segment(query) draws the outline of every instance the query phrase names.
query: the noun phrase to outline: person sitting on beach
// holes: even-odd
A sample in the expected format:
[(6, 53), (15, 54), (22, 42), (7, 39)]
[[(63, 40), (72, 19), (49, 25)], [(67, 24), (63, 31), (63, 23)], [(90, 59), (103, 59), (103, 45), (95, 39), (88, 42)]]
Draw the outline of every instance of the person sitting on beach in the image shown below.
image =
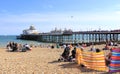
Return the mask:
[(63, 48), (65, 49), (66, 48), (66, 44), (63, 44)]
[(26, 52), (27, 49), (26, 49), (25, 45), (19, 44), (18, 51), (22, 52)]
[(84, 44), (83, 42), (82, 47), (86, 47), (87, 46), (85, 42)]
[(96, 50), (95, 46), (91, 46), (93, 47), (89, 50), (95, 52), (96, 52)]
[(109, 47), (106, 43), (106, 46), (102, 49), (105, 50), (109, 50)]
[(56, 48), (59, 49), (60, 48), (59, 44), (56, 44)]
[(54, 49), (54, 45), (53, 46), (52, 44), (51, 49)]
[(100, 51), (101, 50), (97, 48), (96, 51), (96, 53), (99, 53)]
[[(113, 51), (111, 51), (106, 55), (105, 59), (106, 63), (106, 66), (109, 66), (111, 59), (112, 53), (111, 52)], [(112, 49), (111, 48), (111, 50), (112, 50)]]
[(83, 52), (84, 47), (82, 45), (78, 44), (77, 43), (77, 48), (80, 48)]
[(62, 57), (57, 60), (59, 61), (63, 60), (64, 61), (68, 61), (69, 60), (70, 48), (71, 47), (66, 46), (66, 47), (63, 52), (61, 56)]
[(113, 46), (114, 45), (112, 41), (109, 41), (108, 45), (111, 46)]
[(23, 44), (18, 44), (18, 51), (21, 51), (23, 46), (21, 45)]
[(26, 44), (25, 43), (26, 50), (31, 50), (30, 45)]
[(21, 52), (26, 52), (27, 50), (26, 46), (24, 44), (21, 49)]
[(115, 41), (114, 46), (118, 46), (118, 45)]
[(12, 47), (13, 49), (12, 42), (9, 42), (6, 46), (6, 47), (8, 50), (6, 51), (12, 51), (13, 50)]
[(73, 46), (70, 44), (68, 44), (68, 46), (71, 50)]
[(62, 53), (62, 57), (64, 57), (67, 61), (70, 53), (70, 48), (67, 46), (64, 50), (63, 55)]
[(17, 43), (13, 43), (13, 48), (12, 52), (19, 50), (18, 49), (18, 44)]
[(69, 61), (74, 61), (75, 59), (76, 51), (76, 47), (74, 47), (74, 48), (71, 52), (72, 55), (69, 57)]

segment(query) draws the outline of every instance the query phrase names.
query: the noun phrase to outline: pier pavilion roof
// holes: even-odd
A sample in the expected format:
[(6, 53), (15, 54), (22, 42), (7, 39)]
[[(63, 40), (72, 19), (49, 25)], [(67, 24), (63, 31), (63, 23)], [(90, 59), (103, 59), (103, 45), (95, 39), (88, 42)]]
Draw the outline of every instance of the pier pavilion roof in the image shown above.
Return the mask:
[(55, 35), (63, 34), (63, 32), (60, 28), (59, 31), (56, 27), (55, 30), (50, 31), (49, 35), (50, 34)]
[(29, 29), (30, 30), (36, 30), (34, 26), (32, 24)]
[(33, 25), (32, 25), (28, 28), (30, 29), (27, 29), (23, 30), (23, 34), (25, 35), (34, 34), (39, 34), (38, 29), (37, 31)]
[(68, 30), (64, 30), (63, 33), (65, 35), (72, 35), (73, 31), (70, 29)]

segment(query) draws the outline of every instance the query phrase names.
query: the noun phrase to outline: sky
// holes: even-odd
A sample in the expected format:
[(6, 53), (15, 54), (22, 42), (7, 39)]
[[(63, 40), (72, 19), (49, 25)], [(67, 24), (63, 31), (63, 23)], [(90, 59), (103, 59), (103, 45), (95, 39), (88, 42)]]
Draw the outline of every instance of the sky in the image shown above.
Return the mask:
[(24, 29), (28, 29), (30, 27), (28, 26), (34, 25), (37, 30), (42, 33), (43, 32), (48, 32), (55, 29), (56, 28), (64, 30), (65, 28), (68, 29), (73, 29), (71, 30), (76, 31), (101, 30), (109, 30), (120, 29), (120, 0), (0, 0), (0, 26), (1, 32), (0, 30), (0, 35), (17, 35), (21, 34)]

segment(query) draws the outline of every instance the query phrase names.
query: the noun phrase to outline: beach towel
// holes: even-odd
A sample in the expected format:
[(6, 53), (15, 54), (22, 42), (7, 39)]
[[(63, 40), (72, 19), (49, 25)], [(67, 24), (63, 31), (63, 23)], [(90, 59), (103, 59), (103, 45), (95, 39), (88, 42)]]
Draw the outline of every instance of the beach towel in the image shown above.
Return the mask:
[(104, 52), (102, 52), (102, 51), (98, 53), (94, 52), (90, 52), (84, 51), (83, 53), (82, 51), (83, 59), (84, 62), (83, 62), (86, 67), (90, 69), (101, 71), (106, 71), (107, 69), (105, 62), (105, 59)]
[(117, 49), (112, 49), (112, 54), (109, 68), (109, 72), (120, 72), (120, 48), (115, 48)]

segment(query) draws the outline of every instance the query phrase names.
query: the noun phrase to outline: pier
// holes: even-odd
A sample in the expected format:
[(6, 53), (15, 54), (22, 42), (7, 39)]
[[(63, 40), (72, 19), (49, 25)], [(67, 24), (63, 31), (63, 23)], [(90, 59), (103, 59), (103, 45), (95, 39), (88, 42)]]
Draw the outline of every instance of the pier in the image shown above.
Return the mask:
[(87, 31), (75, 32), (71, 32), (67, 31), (69, 32), (65, 32), (62, 34), (50, 34), (52, 33), (45, 34), (41, 34), (39, 38), (40, 40), (40, 41), (44, 42), (48, 42), (61, 43), (76, 43), (74, 44), (79, 43), (105, 43), (109, 41), (113, 41), (117, 42), (120, 41), (120, 31)]
[[(97, 30), (91, 31), (81, 31), (73, 32), (73, 31), (69, 29), (70, 30), (63, 30), (65, 31), (59, 30), (58, 31), (56, 27), (55, 30), (52, 31), (47, 33), (39, 33), (35, 34), (33, 33), (29, 34), (25, 32), (19, 36), (18, 37), (19, 39), (32, 40), (43, 42), (52, 43), (69, 43), (73, 44), (82, 43), (99, 43), (97, 44), (101, 43), (105, 43), (109, 41), (119, 42), (120, 40), (120, 30), (114, 30), (108, 31), (100, 30), (102, 31)], [(35, 27), (34, 29), (33, 29), (30, 28), (29, 30), (36, 31)], [(31, 27), (33, 28), (33, 26)]]
[(109, 41), (113, 41), (117, 42), (120, 41), (120, 33), (119, 31), (115, 32), (117, 31), (82, 31), (80, 32), (70, 32), (56, 33), (52, 34), (54, 33), (41, 33), (38, 35), (22, 35), (21, 34), (20, 39), (32, 40), (41, 41), (39, 42), (44, 42), (59, 43), (75, 43), (73, 44), (80, 43), (104, 43)]

